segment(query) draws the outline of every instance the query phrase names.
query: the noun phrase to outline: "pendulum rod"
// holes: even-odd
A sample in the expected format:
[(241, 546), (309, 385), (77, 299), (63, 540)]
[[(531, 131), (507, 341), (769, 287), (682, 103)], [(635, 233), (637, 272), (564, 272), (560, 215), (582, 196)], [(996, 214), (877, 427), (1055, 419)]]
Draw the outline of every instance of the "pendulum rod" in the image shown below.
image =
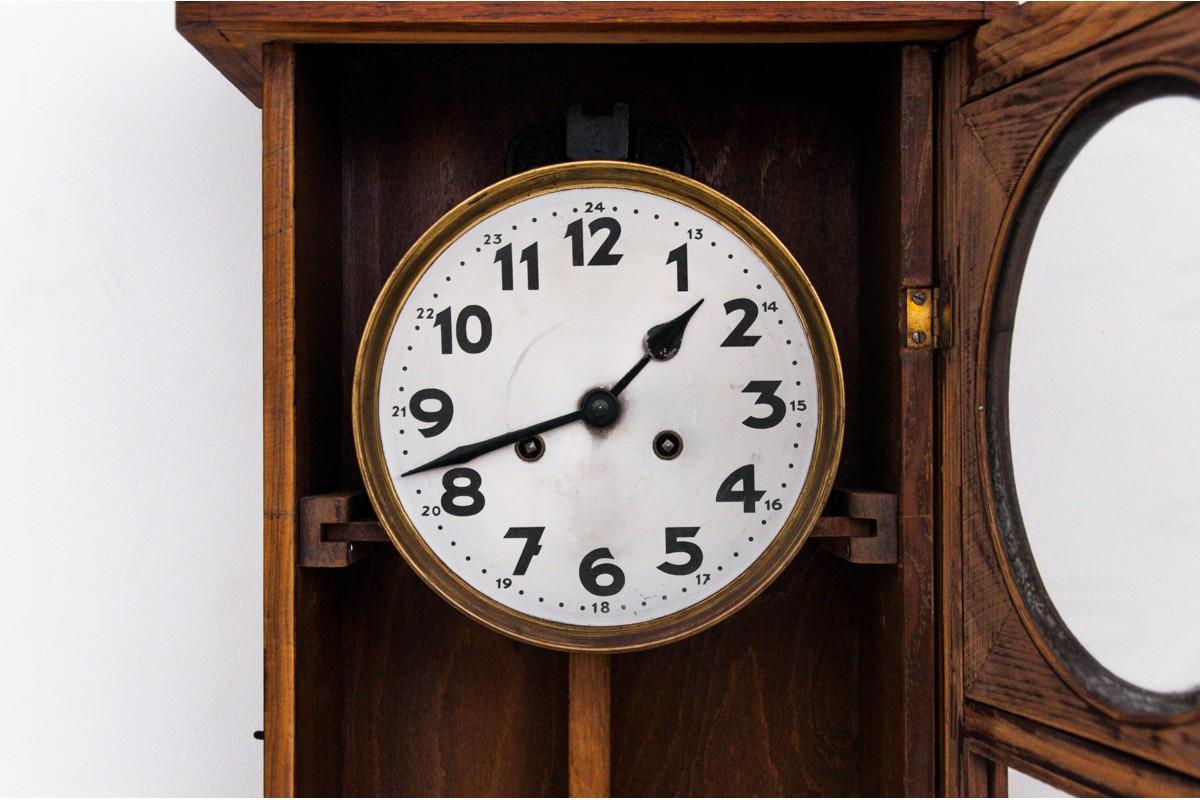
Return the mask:
[(611, 759), (610, 690), (611, 656), (605, 654), (573, 653), (569, 656), (569, 731), (568, 754), (569, 793), (571, 797), (608, 797), (611, 791), (610, 774)]

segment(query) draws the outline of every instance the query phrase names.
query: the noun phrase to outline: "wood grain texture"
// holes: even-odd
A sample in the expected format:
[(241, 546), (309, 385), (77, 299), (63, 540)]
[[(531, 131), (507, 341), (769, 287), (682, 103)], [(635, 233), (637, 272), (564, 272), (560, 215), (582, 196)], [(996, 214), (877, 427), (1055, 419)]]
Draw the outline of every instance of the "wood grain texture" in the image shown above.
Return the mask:
[(294, 794), (296, 506), (294, 417), (294, 365), (293, 346), (295, 327), (293, 258), (294, 253), (293, 168), (293, 83), (294, 53), (291, 47), (266, 47), (264, 55), (263, 153), (264, 447), (264, 792), (268, 795), (288, 796)]
[(966, 709), (964, 727), (969, 736), (985, 742), (1000, 762), (1011, 761), (1023, 765), (1038, 765), (1045, 772), (1064, 777), (1073, 784), (1097, 795), (1154, 797), (1173, 796), (1194, 796), (1198, 784), (1192, 779), (1083, 739), (1078, 738), (989, 707), (969, 703)]
[[(635, 118), (670, 124), (686, 137), (697, 161), (697, 177), (746, 205), (774, 230), (797, 256), (823, 299), (841, 348), (848, 395), (847, 434), (838, 483), (900, 491), (902, 463), (928, 484), (932, 367), (917, 360), (903, 365), (896, 304), (903, 280), (931, 280), (930, 54), (920, 48), (690, 48), (428, 47), (298, 48), (294, 51), (296, 183), (290, 193), (296, 242), (293, 306), (306, 332), (289, 340), (299, 371), (292, 379), (297, 451), (308, 466), (301, 485), (313, 493), (358, 483), (346, 393), (363, 324), (382, 282), (413, 240), (455, 202), (503, 176), (506, 143), (527, 125), (558, 120), (566, 104), (630, 102)], [(903, 567), (854, 567), (808, 547), (774, 586), (735, 618), (686, 643), (613, 661), (613, 788), (616, 794), (835, 794), (931, 792), (933, 755), (932, 620), (919, 618), (931, 601), (929, 486), (907, 495), (908, 560)], [(301, 621), (294, 639), (293, 748), (283, 763), (300, 793), (405, 794), (562, 794), (568, 789), (567, 657), (515, 644), (481, 629), (435, 598), (392, 551), (381, 548), (370, 559), (340, 571), (303, 571), (293, 587)], [(914, 405), (901, 403), (901, 375), (906, 376)]]
[(1087, 49), (1119, 36), (1180, 7), (1182, 3), (1166, 2), (1039, 2), (1025, 4), (1002, 15), (973, 34), (974, 69), (967, 92), (969, 97), (976, 98), (1054, 65)]
[[(954, 288), (956, 326), (953, 350), (943, 360), (942, 495), (942, 591), (944, 659), (944, 735), (942, 780), (948, 793), (963, 791), (971, 782), (969, 752), (1015, 759), (1018, 740), (1027, 761), (1092, 791), (1146, 791), (1152, 787), (1138, 776), (1167, 775), (1171, 779), (1154, 787), (1162, 791), (1199, 790), (1200, 724), (1141, 725), (1120, 722), (1078, 694), (1046, 660), (1019, 614), (993, 536), (982, 462), (984, 413), (982, 338), (989, 326), (989, 287), (1004, 250), (1003, 234), (1035, 161), (1082, 93), (1126, 79), (1147, 64), (1181, 75), (1200, 66), (1200, 8), (1190, 6), (1163, 14), (1114, 36), (1111, 19), (1082, 24), (1072, 35), (1073, 52), (1058, 51), (1060, 62), (1031, 72), (973, 101), (966, 98), (970, 42), (951, 46), (944, 62), (943, 157), (942, 272)], [(1095, 775), (1108, 775), (1101, 784), (1087, 781), (1082, 752)], [(1052, 26), (1040, 31), (1038, 41), (1054, 38)], [(977, 725), (971, 731), (961, 726), (974, 713)], [(1061, 765), (1076, 762), (1075, 775)], [(1012, 746), (1006, 752), (997, 742), (1003, 739)]]
[(481, 42), (574, 43), (820, 42), (947, 41), (969, 30), (1012, 4), (972, 2), (844, 2), (840, 3), (800, 2), (412, 2), (290, 3), (179, 2), (176, 7), (176, 28), (256, 105), (261, 105), (261, 44), (270, 41), (313, 43), (458, 43)]
[(611, 789), (611, 657), (606, 655), (577, 653), (568, 656), (569, 669), (569, 788), (571, 797), (608, 797)]
[(772, 586), (734, 617), (691, 639), (655, 650), (617, 656), (613, 659), (613, 796), (860, 795), (863, 772), (877, 755), (860, 746), (857, 668), (859, 661), (862, 594), (859, 577), (865, 568), (850, 565), (816, 549), (806, 548)]
[(1099, 713), (1064, 684), (1050, 668), (1033, 643), (1019, 618), (1013, 613), (995, 635), (989, 657), (965, 692), (973, 700), (1022, 715), (1027, 719), (1102, 743), (1200, 779), (1200, 768), (1195, 725), (1156, 727), (1120, 724)]
[[(979, 139), (987, 163), (1008, 197), (1013, 194), (1035, 151), (1058, 116), (1078, 94), (1095, 82), (1145, 64), (1174, 64), (1194, 70), (1200, 57), (1200, 42), (1186, 34), (1198, 24), (1196, 6), (1187, 6), (1140, 28), (1136, 32), (1086, 50), (1068, 63), (1047, 70), (1005, 92), (994, 93), (964, 106), (964, 113), (973, 135)], [(1020, 113), (1013, 114), (1014, 106), (1018, 106)]]
[(345, 579), (341, 625), (344, 766), (336, 793), (351, 796), (564, 796), (567, 792), (567, 655), (511, 641), (465, 618), (426, 587), (393, 548), (379, 548), (371, 558), (340, 572)]
[(963, 326), (955, 290), (960, 284), (958, 200), (958, 113), (965, 93), (968, 43), (961, 39), (943, 50), (939, 77), (936, 137), (939, 143), (937, 163), (936, 246), (938, 271), (937, 282), (943, 295), (951, 298), (953, 338), (949, 347), (943, 349), (938, 367), (937, 414), (935, 430), (939, 460), (938, 499), (935, 533), (939, 635), (939, 745), (937, 793), (945, 796), (959, 792), (970, 793), (964, 778), (961, 735), (961, 721), (963, 710), (963, 618), (961, 497), (963, 465), (960, 444), (962, 344), (959, 340)]
[(877, 441), (895, 442), (897, 451), (880, 452), (872, 463), (871, 485), (894, 487), (898, 495), (898, 569), (881, 574), (870, 595), (870, 610), (865, 616), (861, 720), (865, 749), (878, 755), (865, 771), (864, 794), (932, 794), (935, 789), (936, 743), (936, 650), (933, 557), (933, 351), (905, 348), (905, 287), (930, 286), (933, 276), (933, 107), (932, 54), (921, 46), (900, 48), (891, 67), (888, 90), (872, 124), (882, 148), (872, 153), (870, 169), (879, 174), (881, 183), (864, 197), (864, 216), (874, 221), (864, 241), (864, 259), (873, 266), (870, 288), (863, 288), (869, 303), (864, 310), (864, 347), (874, 353), (877, 371), (871, 425)]

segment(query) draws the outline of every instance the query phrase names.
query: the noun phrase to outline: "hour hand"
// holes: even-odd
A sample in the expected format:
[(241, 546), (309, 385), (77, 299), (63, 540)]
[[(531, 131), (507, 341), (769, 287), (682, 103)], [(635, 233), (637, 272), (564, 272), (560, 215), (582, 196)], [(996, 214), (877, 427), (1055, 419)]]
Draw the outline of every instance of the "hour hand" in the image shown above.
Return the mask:
[(673, 358), (681, 346), (684, 333), (691, 318), (703, 302), (703, 298), (681, 314), (671, 320), (654, 326), (649, 329), (644, 340), (646, 353), (612, 388), (612, 394), (617, 397), (652, 359), (663, 361)]
[(677, 353), (681, 346), (684, 333), (691, 318), (703, 302), (702, 298), (680, 315), (669, 321), (651, 327), (647, 333), (645, 340), (646, 351), (654, 360), (669, 360)]

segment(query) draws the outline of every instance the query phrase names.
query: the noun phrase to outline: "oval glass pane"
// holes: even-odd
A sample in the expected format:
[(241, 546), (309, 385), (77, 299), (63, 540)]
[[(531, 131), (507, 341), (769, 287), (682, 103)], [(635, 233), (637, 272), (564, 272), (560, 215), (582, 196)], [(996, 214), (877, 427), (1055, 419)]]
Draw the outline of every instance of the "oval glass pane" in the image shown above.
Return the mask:
[(1031, 612), (1067, 629), (1047, 638), (1053, 646), (1066, 641), (1091, 656), (1060, 652), (1064, 663), (1118, 707), (1127, 699), (1135, 711), (1155, 711), (1153, 698), (1131, 698), (1133, 688), (1180, 695), (1200, 685), (1200, 422), (1200, 99), (1165, 95), (1075, 123), (1095, 132), (1075, 131), (1074, 155), (1058, 153), (1066, 168), (1047, 167), (1042, 196), (1032, 189), (1033, 203), (1045, 202), (1029, 243), (1012, 314), (1007, 384), (1011, 485), (996, 493), (999, 503), (1013, 490), (1019, 499), (1018, 526), (1022, 521), (1034, 575), (1022, 588)]

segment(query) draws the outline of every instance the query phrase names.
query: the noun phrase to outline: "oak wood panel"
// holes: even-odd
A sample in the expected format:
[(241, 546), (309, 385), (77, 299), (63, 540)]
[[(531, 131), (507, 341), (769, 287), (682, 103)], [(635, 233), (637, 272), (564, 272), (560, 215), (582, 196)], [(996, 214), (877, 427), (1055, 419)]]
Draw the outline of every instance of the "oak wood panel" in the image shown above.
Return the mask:
[(567, 655), (514, 642), (469, 620), (428, 589), (393, 548), (378, 548), (372, 557), (342, 571), (346, 578), (342, 611), (342, 693), (344, 700), (344, 766), (338, 793), (350, 796), (564, 796), (567, 792)]
[(294, 53), (291, 47), (269, 47), (264, 51), (265, 84), (263, 142), (264, 458), (264, 792), (269, 795), (294, 794), (295, 688), (295, 625), (296, 501), (294, 419), (294, 369), (293, 342), (295, 334), (293, 257), (294, 253), (293, 166), (293, 81)]
[(297, 498), (334, 479), (335, 472), (322, 454), (328, 450), (330, 430), (324, 422), (336, 408), (337, 390), (329, 391), (328, 375), (336, 375), (338, 321), (323, 312), (322, 303), (337, 295), (338, 277), (327, 265), (337, 258), (337, 226), (330, 227), (325, 220), (338, 217), (337, 182), (325, 180), (324, 156), (333, 149), (330, 130), (313, 111), (312, 77), (305, 74), (290, 45), (268, 47), (268, 104), (264, 114), (264, 427), (265, 438), (264, 603), (264, 789), (270, 794), (337, 792), (341, 749), (336, 576), (297, 571)]
[(414, 42), (460, 43), (469, 42), (591, 43), (947, 41), (979, 24), (1012, 4), (971, 2), (834, 3), (776, 2), (575, 2), (463, 2), (355, 3), (179, 2), (176, 15), (176, 28), (256, 105), (261, 104), (261, 45), (271, 40), (311, 43)]
[(603, 654), (577, 653), (569, 655), (569, 788), (571, 797), (607, 797), (611, 789), (611, 657)]
[[(905, 741), (902, 790), (907, 795), (930, 795), (935, 792), (936, 734), (933, 525), (935, 493), (933, 439), (934, 403), (934, 351), (911, 350), (900, 344), (899, 438), (899, 563), (896, 604), (887, 603), (892, 609), (903, 608), (898, 625), (893, 624), (887, 672), (895, 671), (901, 683), (895, 698), (903, 698), (896, 710), (902, 720), (898, 741)], [(899, 209), (899, 280), (901, 288), (932, 285), (934, 270), (933, 198), (935, 189), (933, 166), (933, 87), (931, 50), (911, 46), (901, 49), (899, 69), (899, 147), (897, 155), (900, 181), (896, 199)], [(897, 289), (897, 338), (903, 342), (905, 334), (905, 292)], [(887, 612), (881, 609), (881, 618), (887, 621)]]
[(1073, 784), (1096, 794), (1110, 796), (1195, 796), (1198, 783), (1187, 777), (1080, 738), (1065, 734), (993, 708), (973, 703), (966, 707), (964, 727), (968, 734), (985, 743), (1000, 761), (1010, 761), (1023, 765), (1037, 765), (1046, 772), (1064, 777)]
[[(939, 497), (935, 531), (939, 641), (939, 766), (937, 792), (949, 796), (965, 785), (961, 755), (961, 721), (963, 710), (963, 618), (961, 497), (963, 464), (958, 433), (962, 414), (960, 377), (962, 355), (960, 309), (951, 304), (952, 342), (942, 350), (937, 377), (937, 399), (939, 411), (935, 421), (939, 461), (937, 484)], [(958, 115), (966, 84), (967, 46), (961, 39), (943, 51), (938, 79), (937, 136), (938, 141), (936, 225), (937, 280), (943, 296), (957, 300), (955, 288), (960, 286), (957, 161), (958, 157)]]
[(975, 98), (1075, 56), (1081, 51), (1123, 34), (1180, 7), (1182, 3), (1166, 2), (1039, 2), (1028, 3), (1001, 15), (974, 33), (975, 64), (968, 91), (970, 97)]
[(1120, 726), (1107, 716), (1100, 714), (1065, 685), (1051, 669), (1033, 643), (1019, 618), (1014, 614), (1009, 617), (996, 636), (990, 656), (966, 691), (971, 699), (1020, 714), (1027, 718), (1095, 741), (1106, 742), (1127, 752), (1163, 764), (1200, 780), (1200, 762), (1196, 759), (1199, 741), (1195, 726)]
[[(964, 738), (965, 759), (972, 764), (968, 768), (967, 787), (979, 782), (978, 774), (972, 775), (970, 770), (977, 769), (978, 762), (984, 762), (989, 770), (983, 779), (989, 784), (995, 784), (991, 776), (1003, 774), (1007, 777), (1007, 768), (1011, 767), (1060, 790), (1073, 797), (1090, 797), (1101, 796), (1094, 788), (1080, 784), (1050, 769), (1025, 760), (1011, 750), (984, 739)], [(1007, 779), (1004, 779), (1004, 793), (987, 792), (989, 796), (1007, 797)], [(968, 796), (978, 796), (975, 791), (967, 791)]]
[(1005, 765), (988, 752), (975, 747), (973, 740), (967, 740), (964, 758), (965, 774), (963, 795), (969, 797), (1008, 798), (1007, 781), (1007, 773)]
[[(341, 295), (341, 281), (336, 268), (340, 246), (340, 169), (336, 157), (340, 140), (336, 123), (322, 109), (328, 77), (293, 52), (293, 168), (293, 264), (295, 331), (292, 347), (295, 387), (293, 396), (296, 492), (300, 497), (338, 483), (337, 461), (328, 457), (337, 451), (339, 430), (328, 421), (337, 414), (344, 385), (337, 383), (341, 321), (328, 311)], [(307, 794), (325, 795), (340, 791), (343, 708), (342, 700), (340, 590), (348, 577), (333, 570), (296, 570), (295, 699), (295, 790)]]
[(855, 795), (874, 754), (859, 749), (858, 679), (861, 573), (885, 569), (850, 565), (813, 548), (805, 548), (772, 586), (734, 617), (695, 637), (659, 649), (613, 657), (613, 796)]
[(1200, 28), (1200, 6), (1190, 5), (1144, 26), (1133, 33), (1088, 50), (1066, 63), (1040, 73), (1006, 91), (992, 94), (964, 106), (965, 117), (973, 135), (980, 140), (986, 159), (1007, 195), (1014, 192), (1034, 152), (1057, 117), (1076, 95), (1095, 82), (1141, 64), (1153, 63), (1191, 65), (1194, 69), (1200, 59), (1200, 41), (1185, 34)]
[(936, 673), (933, 570), (933, 351), (906, 350), (904, 287), (930, 286), (933, 276), (933, 92), (931, 51), (919, 45), (899, 48), (889, 70), (891, 77), (873, 125), (880, 147), (872, 151), (867, 171), (878, 175), (880, 183), (864, 195), (864, 218), (873, 221), (863, 232), (863, 259), (874, 266), (869, 287), (864, 287), (864, 348), (873, 352), (877, 371), (870, 392), (876, 398), (873, 419), (875, 441), (893, 443), (896, 449), (882, 448), (871, 463), (871, 485), (894, 487), (898, 494), (898, 569), (879, 574), (872, 586), (865, 622), (860, 726), (865, 750), (873, 755), (860, 789), (863, 793), (929, 795), (935, 791), (936, 738), (935, 707)]
[[(1078, 754), (1071, 747), (1084, 747), (1099, 771), (1114, 770), (1124, 779), (1141, 774), (1167, 774), (1195, 790), (1196, 765), (1200, 762), (1200, 724), (1137, 725), (1119, 722), (1078, 695), (1051, 666), (1035, 644), (1014, 603), (992, 534), (981, 467), (984, 402), (981, 398), (982, 336), (988, 329), (988, 278), (1003, 253), (1002, 233), (1013, 210), (1012, 199), (1028, 179), (1031, 161), (1042, 152), (1066, 109), (1087, 89), (1117, 80), (1146, 62), (1184, 71), (1200, 63), (1200, 8), (1190, 6), (1163, 14), (1114, 38), (1109, 25), (1085, 26), (1072, 37), (1077, 53), (968, 103), (963, 70), (970, 57), (969, 41), (951, 46), (944, 62), (943, 182), (947, 192), (942, 233), (943, 273), (954, 286), (956, 324), (953, 349), (944, 359), (943, 403), (959, 412), (943, 416), (943, 576), (944, 641), (952, 651), (957, 638), (961, 641), (961, 663), (953, 651), (942, 666), (948, 685), (943, 692), (947, 726), (942, 777), (950, 794), (969, 783), (969, 767), (960, 756), (997, 741), (1008, 728), (994, 725), (965, 732), (955, 728), (954, 717), (975, 701), (1003, 710), (1020, 729), (1037, 732), (1030, 742), (1046, 771)], [(958, 632), (947, 629), (957, 621), (953, 605), (960, 597), (964, 610)], [(1109, 792), (1123, 784), (1110, 781)]]

